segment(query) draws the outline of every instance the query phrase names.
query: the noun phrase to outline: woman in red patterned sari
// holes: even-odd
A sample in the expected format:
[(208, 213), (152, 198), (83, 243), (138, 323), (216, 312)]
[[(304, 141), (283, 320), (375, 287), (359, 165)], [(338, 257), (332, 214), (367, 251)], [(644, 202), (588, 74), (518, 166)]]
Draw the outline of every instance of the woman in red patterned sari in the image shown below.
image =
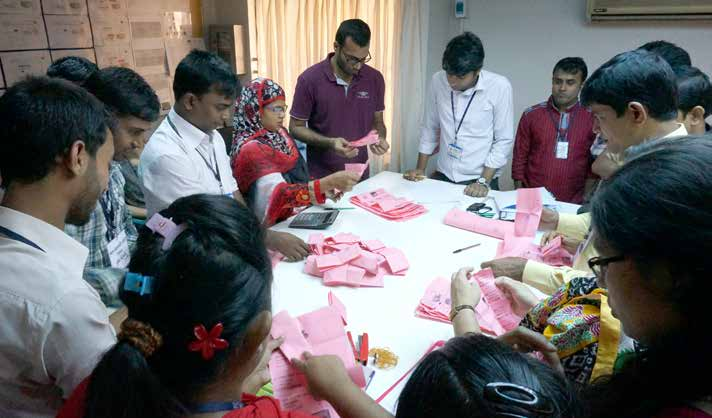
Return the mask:
[(343, 192), (351, 190), (360, 178), (357, 174), (345, 171), (341, 171), (320, 179), (310, 180), (305, 162), (283, 124), (287, 109), (284, 91), (275, 81), (264, 78), (257, 78), (242, 90), (241, 96), (237, 99), (234, 121), (235, 131), (230, 152), (233, 174), (237, 181), (240, 189), (254, 213), (267, 227), (294, 214), (294, 208), (323, 203), (327, 197), (335, 199)]

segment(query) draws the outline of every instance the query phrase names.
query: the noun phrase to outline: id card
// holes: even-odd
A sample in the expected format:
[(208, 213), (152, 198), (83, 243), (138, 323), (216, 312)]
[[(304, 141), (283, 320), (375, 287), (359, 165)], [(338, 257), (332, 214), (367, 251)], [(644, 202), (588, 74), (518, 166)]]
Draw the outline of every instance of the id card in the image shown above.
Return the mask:
[(127, 268), (130, 261), (130, 255), (127, 237), (125, 231), (121, 231), (113, 240), (108, 243), (107, 248), (112, 267), (117, 268)]
[(556, 148), (556, 158), (559, 159), (567, 159), (568, 157), (569, 144), (568, 141), (557, 141)]
[(463, 148), (454, 143), (452, 144), (448, 144), (448, 153), (449, 157), (454, 158), (452, 159), (460, 160), (462, 156), (463, 152)]

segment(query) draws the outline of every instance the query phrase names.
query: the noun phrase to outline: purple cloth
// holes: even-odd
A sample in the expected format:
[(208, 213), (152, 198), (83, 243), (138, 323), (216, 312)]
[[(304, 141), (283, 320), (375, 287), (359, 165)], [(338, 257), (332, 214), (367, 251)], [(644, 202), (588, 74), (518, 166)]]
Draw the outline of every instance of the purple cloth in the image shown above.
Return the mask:
[[(364, 64), (358, 74), (354, 76), (346, 96), (344, 86), (338, 84), (330, 64), (330, 60), (334, 53), (330, 53), (325, 60), (310, 67), (301, 74), (298, 79), (290, 115), (296, 119), (307, 120), (309, 128), (325, 136), (332, 137), (342, 137), (349, 141), (358, 140), (372, 130), (374, 114), (385, 109), (384, 100), (385, 82), (381, 73)], [(311, 178), (317, 179), (344, 169), (345, 163), (365, 163), (368, 159), (368, 151), (365, 147), (359, 148), (359, 155), (352, 159), (345, 159), (329, 149), (307, 146), (307, 162)], [(366, 171), (364, 178), (369, 177)]]

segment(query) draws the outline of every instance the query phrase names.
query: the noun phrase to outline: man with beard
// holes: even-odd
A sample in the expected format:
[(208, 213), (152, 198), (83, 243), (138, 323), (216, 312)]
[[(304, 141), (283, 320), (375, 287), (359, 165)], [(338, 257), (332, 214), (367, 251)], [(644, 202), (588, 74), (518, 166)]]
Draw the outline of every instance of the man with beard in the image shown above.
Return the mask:
[(88, 220), (100, 195), (107, 189), (110, 163), (115, 150), (104, 107), (94, 96), (69, 81), (40, 77), (26, 79), (12, 86), (0, 100), (0, 167), (7, 192), (0, 208), (0, 319), (0, 417), (53, 417), (64, 398), (68, 397), (79, 382), (89, 375), (99, 358), (115, 341), (115, 335), (105, 308), (98, 294), (82, 277), (88, 250), (63, 232), (65, 224), (81, 225)]
[[(369, 147), (375, 155), (384, 155), (389, 149), (383, 116), (384, 108), (385, 83), (381, 72), (365, 64), (372, 58), (369, 51), (371, 32), (367, 24), (359, 19), (350, 19), (341, 23), (337, 31), (333, 51), (325, 60), (310, 67), (299, 76), (294, 95), (289, 130), (293, 137), (307, 144), (307, 164), (311, 178), (321, 178), (344, 169), (344, 163), (364, 163), (368, 161), (368, 150), (352, 147), (349, 143), (363, 137), (373, 130), (378, 132), (379, 142)], [(368, 170), (363, 176), (368, 178)]]
[(591, 112), (579, 103), (579, 93), (588, 74), (585, 62), (579, 57), (568, 57), (559, 61), (554, 67), (552, 79), (552, 93), (548, 100), (528, 108), (521, 117), (517, 131), (512, 164), (512, 176), (516, 187), (544, 187), (554, 195), (557, 200), (580, 204), (583, 200), (591, 165), (590, 149), (595, 137), (593, 130), (593, 118)]

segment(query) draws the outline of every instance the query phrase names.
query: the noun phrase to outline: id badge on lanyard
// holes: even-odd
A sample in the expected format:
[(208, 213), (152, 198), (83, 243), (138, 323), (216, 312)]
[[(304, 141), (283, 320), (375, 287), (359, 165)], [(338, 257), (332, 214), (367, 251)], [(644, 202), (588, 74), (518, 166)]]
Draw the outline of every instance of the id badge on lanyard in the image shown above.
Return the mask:
[(556, 146), (556, 150), (555, 157), (558, 159), (562, 159), (564, 160), (568, 158), (569, 144), (569, 143), (565, 138), (563, 139), (559, 138), (557, 141)]
[(549, 112), (550, 117), (555, 126), (556, 130), (555, 158), (558, 159), (564, 160), (568, 159), (569, 149), (568, 133), (571, 127), (572, 119), (575, 115), (575, 111), (571, 114), (562, 113), (559, 119), (558, 125)]
[(454, 132), (455, 142), (447, 145), (447, 151), (449, 157), (459, 161), (461, 160), (464, 151), (462, 147), (457, 144), (458, 134), (468, 111), (473, 100), (476, 95), (477, 91), (473, 92), (463, 113), (458, 125), (455, 114), (454, 95), (451, 90), (451, 106), (454, 128)]
[(113, 240), (108, 243), (107, 248), (109, 255), (111, 266), (115, 268), (127, 268), (130, 261), (130, 255), (127, 236), (125, 231), (122, 230)]
[(457, 145), (457, 143), (451, 143), (453, 144), (448, 144), (447, 151), (448, 152), (448, 156), (459, 161), (462, 157), (463, 153), (463, 148)]

